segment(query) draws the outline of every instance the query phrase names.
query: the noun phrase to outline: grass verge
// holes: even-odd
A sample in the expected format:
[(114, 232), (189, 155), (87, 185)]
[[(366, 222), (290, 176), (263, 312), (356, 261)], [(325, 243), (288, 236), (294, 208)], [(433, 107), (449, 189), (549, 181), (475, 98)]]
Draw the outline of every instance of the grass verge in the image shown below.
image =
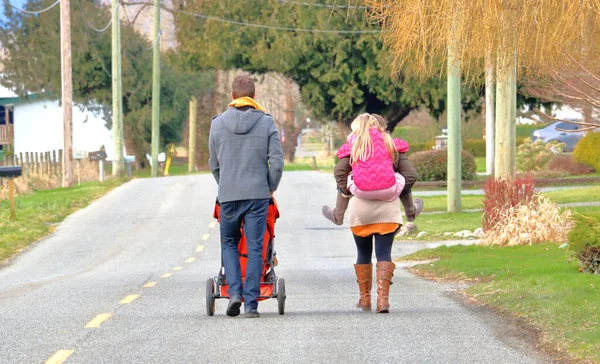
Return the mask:
[(113, 179), (102, 182), (90, 182), (71, 188), (60, 188), (52, 190), (37, 191), (27, 195), (17, 196), (15, 200), (16, 210), (16, 221), (9, 223), (9, 200), (0, 201), (0, 265), (17, 254), (31, 244), (46, 236), (53, 231), (54, 227), (72, 213), (86, 206), (102, 195), (125, 182), (125, 179)]
[[(465, 230), (473, 231), (481, 226), (481, 222), (482, 212), (462, 212), (460, 213), (447, 213), (421, 214), (415, 221), (420, 231), (424, 231), (428, 233), (426, 236), (418, 239), (419, 240), (434, 241), (432, 240), (458, 239), (454, 236), (444, 237), (442, 233), (449, 232), (457, 232)], [(569, 209), (575, 212), (583, 214), (600, 214), (600, 206), (587, 206), (585, 207), (570, 207)], [(413, 237), (403, 238), (401, 239), (415, 240), (414, 235)]]
[[(571, 189), (566, 189), (542, 193), (542, 195), (550, 199), (557, 204), (584, 202), (600, 202), (600, 186), (593, 186)], [(447, 210), (447, 195), (441, 195), (439, 196), (418, 196), (424, 200), (426, 212), (442, 212)], [(463, 210), (476, 209), (481, 209), (482, 203), (483, 195), (462, 195), (462, 206)]]
[(464, 292), (477, 302), (485, 304), (495, 309), (513, 314), (524, 319), (542, 330), (544, 340), (549, 346), (567, 352), (577, 359), (600, 362), (600, 280), (598, 276), (579, 273), (577, 260), (572, 258), (572, 252), (560, 249), (554, 244), (497, 248), (479, 246), (466, 246), (442, 247), (431, 250), (424, 250), (402, 258), (403, 260), (440, 259), (432, 263), (419, 265), (412, 268), (416, 273), (430, 277), (447, 280), (466, 280), (474, 283)]

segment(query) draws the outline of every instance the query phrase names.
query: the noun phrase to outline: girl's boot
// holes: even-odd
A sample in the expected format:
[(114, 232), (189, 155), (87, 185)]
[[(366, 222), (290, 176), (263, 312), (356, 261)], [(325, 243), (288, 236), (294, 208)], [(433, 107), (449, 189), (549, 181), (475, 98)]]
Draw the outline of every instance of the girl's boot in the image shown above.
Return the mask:
[(388, 301), (390, 285), (392, 284), (392, 279), (395, 267), (395, 263), (387, 261), (383, 261), (381, 262), (377, 262), (376, 268), (377, 284), (378, 289), (377, 290), (378, 295), (377, 300), (377, 304), (376, 313), (389, 313), (389, 301)]
[(361, 308), (363, 311), (371, 311), (371, 299), (372, 277), (372, 264), (354, 264), (358, 285), (359, 283), (360, 298), (357, 304), (357, 308)]

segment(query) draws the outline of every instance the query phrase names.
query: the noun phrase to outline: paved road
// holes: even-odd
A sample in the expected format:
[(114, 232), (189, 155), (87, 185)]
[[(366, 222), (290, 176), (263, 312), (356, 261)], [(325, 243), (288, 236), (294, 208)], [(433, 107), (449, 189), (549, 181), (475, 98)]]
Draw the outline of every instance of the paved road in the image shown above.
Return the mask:
[[(320, 204), (335, 200), (334, 178), (319, 172), (286, 173), (277, 196), (283, 216), (277, 226), (276, 246), (281, 263), (277, 273), (287, 281), (287, 314), (278, 316), (276, 300), (264, 301), (259, 307), (262, 314), (260, 319), (231, 318), (224, 315), (226, 300), (217, 301), (217, 314), (213, 317), (205, 316), (204, 281), (216, 273), (220, 264), (218, 229), (211, 217), (216, 188), (211, 175), (135, 180), (115, 190), (85, 209), (69, 217), (52, 236), (40, 242), (0, 272), (0, 363), (41, 363), (53, 356), (66, 358), (66, 363), (232, 363), (236, 362), (309, 363), (532, 363), (548, 361), (534, 353), (504, 321), (482, 309), (465, 305), (453, 296), (453, 285), (432, 283), (410, 275), (399, 266), (391, 293), (392, 312), (388, 315), (359, 312), (353, 307), (358, 297), (353, 269), (354, 247), (347, 227), (335, 227), (320, 216)], [(405, 254), (424, 246), (397, 244), (394, 255)]]

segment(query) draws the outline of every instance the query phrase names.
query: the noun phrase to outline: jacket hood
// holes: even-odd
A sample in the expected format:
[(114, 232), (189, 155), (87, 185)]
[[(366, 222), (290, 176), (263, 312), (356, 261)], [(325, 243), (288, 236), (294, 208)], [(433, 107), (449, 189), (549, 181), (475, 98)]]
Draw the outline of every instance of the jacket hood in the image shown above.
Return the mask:
[(230, 108), (222, 114), (221, 118), (224, 124), (232, 133), (239, 134), (245, 134), (249, 132), (254, 126), (265, 114), (264, 112), (251, 108), (243, 111), (235, 108)]

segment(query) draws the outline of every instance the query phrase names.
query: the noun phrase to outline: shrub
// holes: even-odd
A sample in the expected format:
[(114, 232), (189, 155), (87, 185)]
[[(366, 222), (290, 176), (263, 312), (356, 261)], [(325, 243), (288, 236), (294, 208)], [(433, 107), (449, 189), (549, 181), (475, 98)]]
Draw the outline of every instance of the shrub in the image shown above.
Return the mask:
[(517, 170), (522, 171), (537, 171), (546, 169), (555, 155), (560, 153), (563, 151), (565, 144), (555, 141), (545, 143), (540, 140), (532, 142), (530, 138), (527, 138), (524, 143), (519, 146), (518, 149), (516, 158)]
[(564, 154), (560, 155), (555, 155), (551, 161), (548, 166), (548, 171), (565, 172), (571, 175), (575, 175), (590, 174), (595, 172), (594, 168), (587, 165), (579, 162), (575, 160), (573, 156), (569, 154)]
[(521, 203), (516, 206), (503, 210), (497, 217), (498, 219), (495, 224), (490, 230), (486, 230), (481, 243), (485, 245), (499, 245), (503, 246), (530, 245), (537, 243), (554, 242), (564, 242), (567, 238), (572, 226), (570, 209), (562, 213), (557, 205), (545, 198), (535, 193), (533, 198), (526, 202)]
[(577, 214), (573, 218), (575, 226), (568, 235), (568, 239), (571, 247), (574, 250), (583, 270), (590, 273), (600, 274), (600, 216), (588, 216)]
[(537, 193), (535, 186), (535, 182), (532, 178), (528, 177), (512, 180), (491, 178), (487, 180), (484, 191), (482, 224), (485, 231), (491, 230), (496, 224), (500, 223), (501, 218), (507, 214), (507, 211), (520, 205), (534, 203), (534, 197)]
[[(414, 153), (409, 156), (409, 159), (415, 168), (417, 172), (419, 180), (424, 181), (442, 181), (447, 179), (447, 162), (448, 158), (446, 149), (439, 150), (436, 150)], [(476, 165), (473, 156), (469, 153), (463, 150), (462, 153), (462, 180), (473, 180), (476, 176)]]
[(573, 154), (575, 159), (580, 162), (584, 163), (592, 167), (597, 171), (600, 171), (600, 132), (589, 133), (589, 134), (582, 138), (576, 146)]

